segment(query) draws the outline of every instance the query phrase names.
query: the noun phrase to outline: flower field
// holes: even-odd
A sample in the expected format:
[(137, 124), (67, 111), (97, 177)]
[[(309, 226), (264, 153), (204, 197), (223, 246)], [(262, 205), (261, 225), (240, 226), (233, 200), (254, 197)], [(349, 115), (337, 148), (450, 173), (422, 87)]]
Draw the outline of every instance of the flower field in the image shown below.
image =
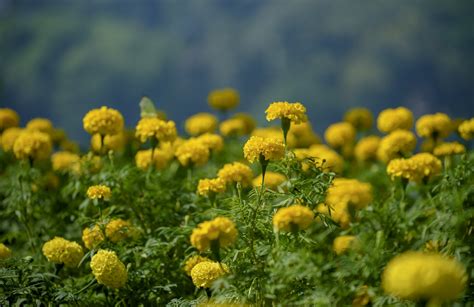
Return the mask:
[[(240, 94), (231, 88), (212, 91), (208, 97), (208, 108), (179, 124), (171, 120), (146, 97), (140, 102), (141, 118), (137, 118), (135, 127), (124, 127), (124, 113), (104, 106), (90, 111), (81, 118), (84, 129), (90, 136), (90, 145), (81, 149), (48, 119), (34, 118), (20, 128), (20, 117), (14, 110), (0, 109), (1, 152), (0, 159), (0, 305), (75, 306), (366, 306), (471, 306), (474, 302), (474, 155), (470, 147), (474, 133), (474, 119), (452, 119), (444, 113), (428, 114), (415, 119), (410, 109), (402, 107), (384, 110), (377, 115), (364, 108), (349, 109), (340, 121), (326, 128), (322, 138), (315, 133), (306, 114), (306, 106), (300, 103), (272, 102), (264, 114), (235, 113)], [(265, 120), (269, 126), (258, 127), (255, 120)]]

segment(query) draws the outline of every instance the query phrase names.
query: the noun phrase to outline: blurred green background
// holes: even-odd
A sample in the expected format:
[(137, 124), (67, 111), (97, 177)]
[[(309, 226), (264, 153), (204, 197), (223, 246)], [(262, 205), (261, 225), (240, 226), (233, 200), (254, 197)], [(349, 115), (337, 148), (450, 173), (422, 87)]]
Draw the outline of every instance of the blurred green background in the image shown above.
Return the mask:
[(279, 100), (300, 101), (307, 105), (315, 130), (322, 131), (329, 123), (340, 120), (346, 108), (353, 106), (366, 106), (377, 112), (386, 107), (402, 105), (408, 106), (418, 115), (429, 112), (443, 111), (454, 117), (469, 117), (473, 115), (474, 93), (474, 17), (474, 1), (374, 1), (260, 0), (134, 1), (130, 0), (62, 1), (38, 1), (0, 0), (0, 106), (14, 108), (22, 115), (23, 123), (36, 116), (50, 117), (57, 126), (64, 127), (73, 138), (85, 142), (86, 136), (82, 129), (82, 117), (89, 109), (105, 105), (122, 110), (128, 125), (134, 125), (139, 117), (138, 103), (142, 95), (147, 95), (174, 120), (181, 121), (193, 113), (207, 109), (206, 96), (211, 89), (232, 86), (241, 92), (241, 111), (252, 112), (260, 122), (264, 122), (263, 110), (270, 102)]

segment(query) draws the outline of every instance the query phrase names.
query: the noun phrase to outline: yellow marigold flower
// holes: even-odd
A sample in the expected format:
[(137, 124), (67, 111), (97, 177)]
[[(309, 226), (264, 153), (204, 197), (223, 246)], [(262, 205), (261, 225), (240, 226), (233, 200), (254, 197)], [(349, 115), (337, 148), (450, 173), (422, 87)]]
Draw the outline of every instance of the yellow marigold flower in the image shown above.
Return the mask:
[(208, 161), (210, 153), (209, 148), (199, 140), (195, 139), (189, 139), (181, 144), (176, 150), (175, 155), (182, 166), (186, 166), (190, 164), (197, 166), (205, 165)]
[(5, 130), (5, 129), (13, 127), (17, 127), (19, 124), (19, 117), (17, 113), (13, 110), (8, 108), (0, 108), (0, 132)]
[[(168, 165), (173, 156), (173, 154), (170, 155), (168, 152), (162, 149), (155, 149), (153, 152), (153, 165), (156, 169), (160, 170), (165, 169)], [(141, 150), (136, 153), (135, 158), (135, 163), (138, 168), (145, 170), (149, 168), (152, 162), (152, 148), (147, 150)]]
[(3, 151), (8, 152), (12, 151), (13, 150), (13, 146), (16, 140), (20, 134), (23, 130), (23, 129), (15, 127), (11, 127), (4, 130), (0, 137), (1, 139), (1, 143)]
[(433, 155), (429, 153), (420, 153), (415, 155), (410, 158), (415, 164), (418, 172), (420, 173), (422, 178), (427, 178), (435, 176), (441, 173), (442, 168), (442, 164), (440, 160)]
[(104, 106), (103, 107), (89, 111), (83, 118), (83, 124), (85, 131), (92, 135), (97, 133), (101, 135), (113, 135), (117, 134), (123, 130), (124, 126), (124, 120), (122, 114), (118, 111), (112, 108), (108, 108)]
[[(282, 174), (270, 171), (266, 171), (264, 181), (265, 187), (266, 187), (272, 190), (276, 190), (282, 183), (286, 181), (286, 177)], [(255, 187), (260, 187), (262, 182), (262, 174), (260, 174), (260, 175), (254, 178), (251, 184)]]
[(253, 177), (253, 173), (250, 167), (242, 163), (238, 162), (229, 163), (224, 165), (218, 172), (217, 176), (225, 182), (225, 184), (234, 184), (239, 183), (243, 186), (249, 186), (251, 182)]
[(51, 157), (52, 167), (54, 171), (68, 171), (79, 172), (80, 168), (80, 159), (79, 155), (70, 152), (64, 151), (54, 153)]
[(333, 249), (336, 254), (339, 255), (343, 253), (348, 250), (356, 244), (357, 240), (358, 239), (354, 236), (348, 235), (342, 235), (344, 236), (339, 236), (334, 239), (333, 244)]
[(39, 131), (47, 134), (51, 136), (51, 138), (54, 130), (52, 122), (48, 119), (44, 118), (35, 118), (31, 120), (26, 124), (26, 129), (32, 131)]
[(387, 264), (382, 275), (382, 286), (386, 293), (393, 295), (402, 299), (417, 300), (433, 300), (446, 301), (456, 299), (463, 291), (466, 286), (467, 280), (467, 276), (466, 271), (462, 264), (455, 260), (436, 253), (428, 253), (409, 251), (395, 257)]
[(433, 152), (433, 151), (437, 144), (435, 143), (438, 143), (434, 140), (430, 138), (425, 138), (427, 139), (423, 139), (421, 144), (420, 145), (420, 151), (423, 152)]
[(415, 182), (420, 180), (420, 175), (416, 164), (410, 159), (405, 159), (401, 158), (399, 159), (394, 159), (389, 162), (386, 169), (387, 173), (393, 181), (395, 178), (400, 178)]
[(206, 257), (204, 257), (199, 255), (195, 255), (193, 256), (192, 256), (186, 260), (184, 268), (185, 271), (188, 276), (191, 276), (191, 272), (195, 265), (202, 262), (212, 262), (212, 260)]
[(278, 211), (274, 214), (273, 219), (273, 224), (275, 231), (294, 231), (307, 229), (310, 226), (314, 219), (314, 213), (307, 207), (300, 205), (296, 204), (288, 207), (278, 209)]
[(308, 122), (304, 122), (297, 124), (291, 125), (288, 135), (287, 141), (289, 141), (287, 146), (299, 148), (304, 148), (308, 147), (312, 145), (321, 143), (321, 139), (313, 130), (311, 125), (309, 121)]
[(376, 136), (368, 136), (359, 140), (356, 146), (355, 147), (355, 151), (354, 151), (356, 159), (359, 161), (364, 161), (375, 160), (377, 156), (377, 151), (381, 140), (380, 137)]
[(90, 199), (102, 199), (106, 200), (110, 198), (111, 196), (111, 190), (108, 186), (102, 185), (96, 185), (88, 188), (87, 193), (87, 197)]
[(106, 225), (105, 229), (105, 233), (108, 239), (112, 242), (116, 243), (123, 240), (130, 238), (135, 238), (138, 234), (137, 230), (132, 225), (129, 221), (127, 221), (120, 219), (113, 219)]
[(249, 114), (245, 113), (236, 113), (230, 118), (234, 119), (238, 119), (244, 122), (245, 126), (245, 133), (246, 135), (251, 133), (256, 127), (256, 122), (254, 118)]
[(100, 227), (96, 223), (92, 228), (88, 227), (83, 230), (82, 235), (82, 240), (84, 244), (87, 249), (91, 249), (97, 246), (106, 239)]
[(462, 138), (466, 140), (471, 140), (474, 136), (474, 118), (470, 118), (472, 119), (466, 120), (459, 125), (458, 130), (459, 133)]
[(234, 118), (230, 118), (220, 123), (219, 128), (220, 133), (225, 136), (242, 136), (246, 134), (246, 127), (244, 122), (240, 119)]
[(275, 139), (252, 136), (246, 143), (243, 149), (245, 158), (251, 163), (262, 160), (269, 161), (279, 160), (283, 158), (285, 154), (285, 147), (282, 141)]
[(198, 194), (203, 196), (207, 196), (211, 193), (213, 193), (217, 194), (225, 192), (226, 188), (226, 182), (220, 178), (217, 178), (213, 179), (201, 179), (198, 184), (197, 191)]
[(147, 117), (140, 119), (136, 127), (136, 137), (139, 138), (142, 143), (146, 142), (149, 139), (154, 139), (158, 140), (162, 142), (171, 142), (175, 140), (177, 136), (177, 132), (175, 122), (171, 121), (165, 121), (155, 117)]
[(435, 156), (447, 156), (459, 154), (462, 154), (466, 152), (466, 150), (465, 146), (457, 142), (452, 142), (448, 143), (443, 143), (435, 147), (433, 152)]
[[(280, 127), (276, 127), (272, 127), (258, 128), (253, 130), (251, 134), (251, 136), (256, 136), (265, 138), (269, 138), (281, 140), (281, 142), (284, 142), (284, 139), (283, 134)], [(290, 130), (287, 135), (287, 146), (290, 148), (294, 148), (297, 146), (298, 142), (295, 136), (291, 131), (291, 127), (290, 126)]]
[(222, 150), (224, 146), (224, 142), (222, 137), (220, 135), (208, 133), (206, 133), (197, 137), (196, 139), (200, 141), (206, 146), (208, 147), (211, 152), (218, 152)]
[(123, 149), (126, 143), (126, 137), (123, 131), (113, 135), (105, 135), (102, 140), (102, 136), (99, 134), (94, 134), (91, 138), (91, 147), (93, 151), (99, 153), (105, 149), (107, 151), (113, 150), (114, 151), (119, 151)]
[(0, 243), (0, 260), (4, 260), (10, 257), (12, 253), (10, 249), (2, 243)]
[(209, 113), (198, 113), (188, 118), (185, 122), (185, 129), (188, 134), (194, 136), (200, 135), (206, 133), (212, 133), (217, 129), (218, 122), (217, 118), (213, 115)]
[(195, 265), (191, 271), (191, 275), (193, 282), (196, 287), (205, 288), (210, 288), (213, 282), (224, 275), (229, 272), (227, 265), (216, 262), (210, 261), (204, 261)]
[(379, 147), (377, 153), (378, 158), (382, 161), (387, 162), (394, 158), (398, 158), (406, 156), (412, 152), (415, 148), (416, 144), (416, 136), (412, 132), (404, 130), (397, 130), (392, 132), (388, 135), (382, 138), (380, 142)]
[(97, 173), (102, 167), (102, 160), (100, 156), (97, 156), (91, 153), (87, 153), (89, 154), (83, 156), (81, 159), (81, 165), (80, 170), (88, 170), (92, 173)]
[(51, 139), (49, 135), (39, 131), (24, 131), (19, 134), (14, 143), (13, 147), (13, 151), (17, 159), (35, 159), (40, 160), (47, 159), (51, 153), (52, 147)]
[(355, 139), (356, 132), (354, 128), (350, 123), (345, 122), (336, 123), (331, 125), (326, 129), (325, 134), (325, 140), (331, 147), (336, 148), (340, 148), (345, 145), (353, 143)]
[(389, 109), (383, 110), (379, 115), (377, 119), (377, 126), (379, 130), (384, 133), (388, 133), (392, 132), (396, 130), (410, 130), (413, 126), (414, 119), (413, 114), (410, 110), (404, 107), (397, 107), (399, 108)]
[(345, 113), (344, 117), (344, 121), (349, 123), (357, 130), (367, 130), (371, 128), (373, 123), (373, 115), (371, 111), (369, 109), (365, 108), (352, 108)]
[(272, 102), (269, 106), (265, 112), (267, 121), (271, 121), (277, 119), (286, 119), (291, 121), (291, 122), (296, 124), (307, 121), (306, 109), (304, 105), (298, 102), (294, 103), (284, 102)]
[(234, 223), (229, 219), (225, 217), (218, 217), (210, 221), (206, 221), (199, 224), (193, 231), (190, 238), (192, 245), (200, 251), (204, 251), (209, 249), (212, 241), (218, 241), (220, 247), (224, 247), (232, 245), (235, 241), (237, 237), (237, 230)]
[(417, 133), (420, 137), (431, 138), (435, 139), (447, 137), (451, 132), (452, 126), (452, 122), (448, 115), (441, 113), (434, 114), (430, 114), (422, 116), (417, 120), (416, 125), (416, 129)]
[(81, 260), (84, 255), (83, 251), (81, 246), (75, 242), (72, 242), (60, 237), (56, 237), (49, 241), (44, 244), (42, 250), (45, 257), (51, 262), (59, 264), (63, 264), (67, 267), (77, 267)]
[(332, 185), (328, 188), (326, 196), (326, 203), (330, 205), (335, 205), (339, 203), (345, 203), (351, 206), (356, 209), (362, 209), (366, 207), (371, 203), (373, 199), (372, 192), (372, 188), (370, 184), (353, 179), (339, 178), (335, 178)]
[(331, 212), (329, 215), (329, 206), (326, 204), (319, 204), (317, 208), (317, 211), (322, 214), (329, 216), (334, 221), (338, 223), (343, 229), (347, 228), (350, 224), (351, 220), (351, 216), (348, 210), (348, 203), (344, 202), (340, 202), (335, 204), (330, 205)]
[(125, 265), (120, 261), (115, 252), (106, 250), (100, 250), (92, 257), (90, 265), (92, 272), (96, 279), (98, 283), (106, 286), (112, 288), (122, 288), (126, 283), (128, 275)]
[(215, 109), (222, 111), (233, 109), (239, 105), (240, 100), (239, 93), (235, 89), (229, 88), (222, 88), (224, 89), (219, 89), (211, 91), (208, 96), (208, 102), (209, 106)]
[[(336, 152), (330, 148), (325, 145), (319, 144), (316, 145), (312, 145), (306, 153), (309, 155), (305, 157), (311, 157), (315, 159), (315, 165), (320, 168), (324, 171), (328, 171), (337, 173), (341, 173), (343, 169), (344, 165), (344, 161), (342, 157)], [(304, 154), (301, 155), (304, 156)]]

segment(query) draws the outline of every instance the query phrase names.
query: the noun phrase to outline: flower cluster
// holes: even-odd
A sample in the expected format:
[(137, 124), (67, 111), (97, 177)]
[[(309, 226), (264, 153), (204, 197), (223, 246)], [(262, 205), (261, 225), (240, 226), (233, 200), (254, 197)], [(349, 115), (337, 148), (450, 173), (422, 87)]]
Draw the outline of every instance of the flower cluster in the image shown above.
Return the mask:
[(145, 117), (140, 120), (136, 126), (136, 130), (135, 134), (138, 139), (143, 143), (150, 139), (157, 140), (163, 142), (171, 142), (175, 140), (177, 136), (177, 132), (175, 122), (171, 121), (165, 121), (160, 119), (156, 117)]
[(101, 199), (108, 200), (111, 196), (111, 190), (108, 186), (102, 185), (96, 185), (88, 188), (87, 193), (87, 197), (90, 199)]
[(198, 113), (188, 118), (185, 123), (185, 129), (188, 134), (192, 136), (197, 136), (206, 133), (212, 133), (216, 130), (218, 123), (217, 118), (213, 115), (209, 113)]
[(404, 130), (410, 130), (413, 126), (414, 120), (413, 113), (408, 109), (404, 107), (397, 107), (399, 108), (389, 109), (383, 110), (379, 115), (377, 119), (377, 127), (381, 132), (385, 133), (389, 133), (399, 129)]
[[(272, 190), (276, 190), (282, 183), (286, 181), (286, 177), (282, 174), (276, 172), (268, 171), (265, 173), (264, 184), (266, 188), (268, 188)], [(253, 179), (252, 184), (255, 187), (260, 187), (262, 183), (262, 174), (259, 175)]]
[(409, 180), (409, 181), (418, 182), (424, 179), (428, 179), (439, 174), (442, 168), (442, 164), (440, 160), (431, 154), (429, 153), (419, 153), (407, 159), (396, 159), (391, 161), (387, 166), (387, 174), (393, 179), (397, 178), (401, 178)]
[(197, 139), (189, 139), (178, 146), (176, 150), (175, 155), (180, 163), (184, 166), (188, 166), (190, 163), (194, 166), (199, 166), (204, 165), (208, 161), (210, 153), (208, 147), (201, 141)]
[[(303, 160), (309, 158), (314, 159), (314, 163), (316, 167), (320, 168), (324, 171), (334, 172), (337, 173), (341, 173), (343, 169), (344, 165), (344, 161), (342, 157), (336, 152), (327, 146), (322, 144), (316, 144), (318, 145), (313, 145), (308, 149), (298, 149), (294, 150), (295, 155), (298, 160)], [(303, 162), (303, 170), (307, 170), (309, 166), (306, 162)]]
[(446, 114), (442, 113), (437, 113), (435, 114), (430, 114), (424, 115), (419, 118), (416, 123), (416, 132), (420, 137), (436, 139), (441, 138), (447, 137), (451, 133), (452, 123), (451, 119)]
[[(273, 127), (257, 128), (251, 132), (251, 136), (281, 140), (279, 141), (284, 142), (284, 137), (280, 127), (279, 127), (271, 126)], [(291, 127), (295, 126), (296, 125), (292, 125), (290, 128), (287, 135), (287, 145), (289, 148), (293, 148), (297, 147), (297, 141), (296, 136), (292, 133), (293, 129)]]
[(218, 172), (217, 176), (226, 184), (234, 184), (239, 183), (243, 186), (248, 186), (252, 183), (253, 173), (251, 169), (248, 165), (238, 162), (229, 163), (224, 165)]
[(105, 135), (114, 135), (122, 131), (124, 126), (124, 120), (122, 114), (118, 111), (114, 109), (103, 106), (103, 107), (89, 111), (83, 118), (83, 124), (84, 128), (88, 133), (92, 135), (96, 134)]
[(145, 170), (153, 166), (156, 170), (161, 170), (167, 167), (170, 161), (173, 157), (173, 154), (170, 155), (165, 149), (160, 148), (156, 149), (140, 150), (136, 152), (135, 159), (135, 163), (138, 168)]
[(197, 189), (197, 193), (200, 195), (204, 196), (208, 196), (213, 193), (216, 194), (225, 192), (226, 188), (226, 183), (223, 179), (219, 178), (214, 178), (216, 179), (203, 179), (199, 180)]
[(284, 145), (281, 141), (277, 139), (265, 138), (253, 136), (246, 142), (243, 149), (245, 158), (251, 163), (262, 160), (269, 161), (273, 161), (282, 159), (285, 153), (285, 149)]
[(376, 160), (377, 156), (377, 153), (381, 139), (377, 136), (368, 136), (359, 140), (356, 145), (354, 150), (354, 154), (355, 158), (359, 161), (371, 161)]
[(372, 189), (371, 185), (368, 183), (362, 182), (355, 179), (337, 178), (333, 180), (333, 185), (327, 190), (326, 199), (326, 204), (334, 205), (340, 203), (344, 203), (349, 205), (356, 209), (362, 209), (368, 206), (373, 200)]
[(185, 263), (184, 268), (185, 271), (188, 276), (191, 276), (191, 272), (194, 267), (199, 263), (204, 262), (212, 262), (212, 260), (206, 257), (205, 257), (198, 255), (194, 255), (187, 259)]
[(191, 273), (192, 280), (195, 286), (201, 288), (210, 288), (213, 282), (224, 275), (229, 272), (227, 265), (220, 263), (212, 261), (203, 261), (198, 263), (192, 268)]
[(58, 171), (71, 171), (77, 173), (80, 171), (80, 158), (77, 154), (65, 151), (61, 151), (53, 154), (51, 157), (52, 166), (53, 170)]
[(474, 118), (472, 118), (470, 119), (465, 121), (460, 124), (458, 128), (458, 131), (461, 137), (466, 140), (471, 140), (474, 136)]
[(90, 265), (92, 272), (96, 279), (98, 283), (106, 286), (112, 288), (122, 288), (126, 283), (128, 275), (125, 265), (120, 261), (115, 252), (106, 250), (100, 250), (92, 257)]
[(23, 129), (15, 127), (10, 127), (12, 128), (7, 128), (0, 136), (1, 140), (1, 144), (3, 151), (8, 152), (12, 151), (13, 149), (14, 144), (16, 140), (23, 130)]
[(307, 229), (311, 224), (314, 220), (314, 213), (309, 208), (299, 204), (295, 204), (285, 208), (281, 208), (274, 214), (273, 219), (273, 224), (275, 231), (295, 231)]
[(377, 152), (378, 158), (382, 161), (387, 162), (393, 159), (407, 156), (415, 149), (416, 143), (416, 136), (412, 132), (405, 130), (396, 130), (381, 139)]
[(16, 127), (20, 124), (19, 123), (20, 120), (18, 115), (14, 110), (7, 108), (0, 108), (0, 132), (12, 127)]
[(54, 128), (52, 123), (49, 119), (43, 118), (35, 118), (31, 120), (26, 124), (26, 129), (32, 131), (39, 131), (47, 134), (51, 136), (52, 136)]
[(232, 245), (235, 241), (237, 237), (237, 230), (234, 223), (229, 219), (225, 217), (217, 217), (215, 219), (198, 224), (198, 225), (193, 231), (190, 238), (192, 245), (200, 251), (204, 251), (210, 249), (212, 241), (218, 242), (220, 247), (224, 247)]
[(329, 126), (326, 130), (324, 136), (327, 143), (334, 148), (340, 148), (346, 145), (349, 145), (353, 143), (355, 139), (356, 132), (354, 128), (350, 123), (346, 122), (339, 122), (341, 123), (336, 123)]
[(271, 121), (277, 119), (286, 119), (292, 121), (290, 122), (296, 124), (307, 121), (306, 109), (304, 105), (298, 102), (294, 103), (284, 102), (272, 102), (269, 106), (265, 112), (267, 121)]
[(228, 119), (220, 123), (219, 129), (222, 135), (227, 136), (238, 136), (247, 135), (251, 133), (256, 127), (256, 123), (254, 119), (250, 115), (243, 113), (238, 113)]
[(207, 146), (210, 151), (214, 153), (222, 150), (224, 146), (224, 142), (222, 137), (221, 136), (217, 134), (205, 133), (196, 138), (197, 140), (201, 142), (206, 146)]
[(365, 108), (354, 108), (347, 111), (344, 116), (344, 121), (349, 123), (357, 130), (368, 130), (372, 127), (373, 121), (373, 117), (372, 113), (369, 109)]
[(87, 249), (91, 249), (97, 246), (106, 239), (99, 225), (95, 224), (92, 228), (88, 227), (83, 230), (82, 235), (82, 240), (84, 244)]
[(84, 255), (83, 251), (81, 246), (75, 242), (72, 242), (60, 237), (56, 237), (51, 240), (47, 242), (43, 245), (42, 251), (45, 257), (51, 262), (59, 264), (63, 264), (67, 267), (77, 267), (81, 260)]
[(235, 89), (229, 88), (225, 88), (216, 90), (210, 92), (208, 96), (208, 104), (213, 108), (222, 111), (233, 109), (238, 106), (240, 100), (239, 93)]
[(126, 136), (123, 131), (113, 135), (108, 135), (102, 136), (99, 134), (94, 134), (91, 138), (91, 148), (94, 152), (99, 153), (105, 150), (108, 151), (112, 150), (114, 151), (118, 151), (122, 150), (126, 143)]
[(48, 158), (52, 151), (52, 144), (50, 136), (48, 134), (38, 131), (24, 131), (19, 134), (14, 143), (13, 147), (13, 151), (17, 159), (24, 159), (43, 160)]
[(466, 152), (466, 150), (465, 146), (457, 142), (448, 142), (440, 144), (434, 148), (433, 153), (436, 156), (449, 156), (453, 155), (462, 154)]

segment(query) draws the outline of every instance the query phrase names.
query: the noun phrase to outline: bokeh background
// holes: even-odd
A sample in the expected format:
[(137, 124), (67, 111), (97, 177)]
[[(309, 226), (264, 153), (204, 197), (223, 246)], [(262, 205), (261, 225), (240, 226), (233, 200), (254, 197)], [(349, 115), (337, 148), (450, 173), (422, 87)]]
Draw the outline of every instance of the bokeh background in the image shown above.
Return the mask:
[(117, 108), (125, 115), (128, 125), (134, 125), (139, 117), (138, 103), (142, 95), (147, 95), (174, 120), (181, 122), (189, 115), (207, 109), (206, 96), (211, 89), (230, 86), (238, 89), (241, 95), (240, 111), (252, 112), (263, 123), (263, 111), (270, 102), (279, 100), (300, 101), (307, 105), (310, 118), (316, 130), (321, 132), (329, 123), (340, 120), (347, 107), (365, 106), (377, 113), (383, 108), (401, 105), (410, 107), (416, 114), (441, 111), (455, 117), (469, 117), (473, 115), (474, 95), (474, 17), (474, 1), (411, 1), (222, 0), (174, 1), (170, 0), (156, 1), (147, 0), (41, 1), (0, 0), (0, 105), (18, 110), (24, 122), (38, 116), (51, 118), (55, 125), (65, 128), (71, 137), (84, 143), (87, 135), (82, 131), (82, 117), (89, 109), (105, 105)]

